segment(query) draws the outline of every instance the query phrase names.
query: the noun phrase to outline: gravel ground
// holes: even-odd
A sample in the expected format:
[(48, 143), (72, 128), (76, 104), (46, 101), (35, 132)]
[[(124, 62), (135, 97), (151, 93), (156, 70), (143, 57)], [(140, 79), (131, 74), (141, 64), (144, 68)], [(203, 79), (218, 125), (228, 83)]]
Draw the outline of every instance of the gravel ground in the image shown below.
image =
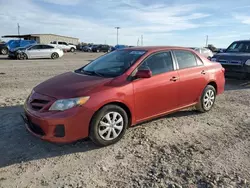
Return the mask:
[(105, 148), (98, 148), (89, 140), (82, 140), (72, 144), (62, 145), (57, 145), (42, 141), (34, 137), (26, 131), (19, 115), (22, 111), (22, 106), (25, 99), (35, 85), (55, 75), (78, 68), (98, 56), (97, 54), (87, 53), (78, 53), (74, 54), (66, 54), (62, 59), (54, 60), (29, 60), (23, 61), (9, 60), (4, 56), (0, 56), (0, 188), (25, 187), (37, 188), (42, 187), (119, 187), (148, 187), (191, 188), (196, 187), (200, 188), (221, 187), (250, 187), (250, 84), (243, 84), (247, 81), (227, 80), (225, 93), (217, 98), (216, 104), (212, 111), (202, 114), (189, 109), (148, 122), (129, 129), (122, 140), (116, 144)]

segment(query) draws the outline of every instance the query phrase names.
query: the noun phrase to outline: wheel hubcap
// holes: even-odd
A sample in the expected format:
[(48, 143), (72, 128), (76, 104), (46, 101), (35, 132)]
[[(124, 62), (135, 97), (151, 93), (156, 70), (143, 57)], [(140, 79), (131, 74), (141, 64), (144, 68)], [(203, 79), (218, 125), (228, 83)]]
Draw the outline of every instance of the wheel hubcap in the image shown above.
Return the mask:
[(2, 54), (4, 54), (4, 56), (7, 52), (7, 50), (6, 49), (2, 49)]
[(99, 123), (99, 128), (98, 132), (101, 138), (108, 141), (111, 140), (112, 140), (118, 137), (122, 131), (124, 126), (124, 121), (122, 116), (117, 112), (109, 112), (103, 117)]
[(213, 90), (208, 90), (205, 95), (204, 98), (204, 103), (203, 101), (204, 107), (207, 111), (208, 110), (213, 106), (215, 98), (215, 95)]

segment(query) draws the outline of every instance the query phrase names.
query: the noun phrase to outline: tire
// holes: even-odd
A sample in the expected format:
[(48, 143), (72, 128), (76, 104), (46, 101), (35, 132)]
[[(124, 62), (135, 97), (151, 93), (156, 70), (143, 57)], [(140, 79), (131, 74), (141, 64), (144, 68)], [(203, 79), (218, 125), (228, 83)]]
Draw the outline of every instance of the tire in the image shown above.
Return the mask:
[(202, 95), (199, 100), (199, 103), (195, 106), (197, 110), (204, 113), (205, 112), (207, 112), (211, 110), (214, 105), (216, 97), (216, 92), (215, 88), (211, 85), (207, 85), (205, 89), (203, 91)]
[(51, 59), (55, 59), (59, 58), (59, 54), (55, 52), (53, 54), (52, 52)]
[(72, 52), (75, 52), (75, 48), (71, 48), (70, 51), (70, 52), (74, 53)]
[[(99, 146), (107, 146), (113, 144), (117, 142), (122, 138), (125, 133), (128, 126), (128, 116), (124, 109), (116, 105), (107, 105), (100, 109), (93, 117), (90, 124), (90, 129), (89, 136), (94, 143)], [(113, 123), (113, 119), (115, 116), (118, 123)], [(105, 117), (109, 116), (110, 117), (110, 121)], [(116, 134), (118, 135), (114, 135), (114, 131)]]
[(24, 60), (28, 59), (28, 56), (24, 53), (20, 53), (17, 55), (17, 59), (20, 60)]
[(8, 48), (5, 48), (1, 49), (1, 54), (6, 55), (8, 54)]

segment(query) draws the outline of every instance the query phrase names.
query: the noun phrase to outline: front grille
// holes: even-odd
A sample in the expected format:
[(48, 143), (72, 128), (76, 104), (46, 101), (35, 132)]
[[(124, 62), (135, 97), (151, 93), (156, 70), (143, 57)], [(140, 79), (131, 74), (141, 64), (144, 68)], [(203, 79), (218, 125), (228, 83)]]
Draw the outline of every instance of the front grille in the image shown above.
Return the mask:
[(30, 104), (31, 104), (32, 109), (38, 111), (44, 108), (50, 101), (38, 99), (33, 99), (35, 100), (32, 100)]

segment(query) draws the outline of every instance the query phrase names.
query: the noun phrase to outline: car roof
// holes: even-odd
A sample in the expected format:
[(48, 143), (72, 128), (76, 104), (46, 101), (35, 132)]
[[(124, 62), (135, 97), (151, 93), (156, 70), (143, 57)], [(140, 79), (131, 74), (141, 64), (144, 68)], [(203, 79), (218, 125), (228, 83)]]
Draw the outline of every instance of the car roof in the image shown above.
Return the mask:
[(192, 49), (190, 49), (187, 47), (171, 46), (142, 46), (138, 47), (134, 47), (128, 48), (125, 49), (139, 50), (143, 50), (151, 52), (165, 50), (187, 50), (192, 51)]

